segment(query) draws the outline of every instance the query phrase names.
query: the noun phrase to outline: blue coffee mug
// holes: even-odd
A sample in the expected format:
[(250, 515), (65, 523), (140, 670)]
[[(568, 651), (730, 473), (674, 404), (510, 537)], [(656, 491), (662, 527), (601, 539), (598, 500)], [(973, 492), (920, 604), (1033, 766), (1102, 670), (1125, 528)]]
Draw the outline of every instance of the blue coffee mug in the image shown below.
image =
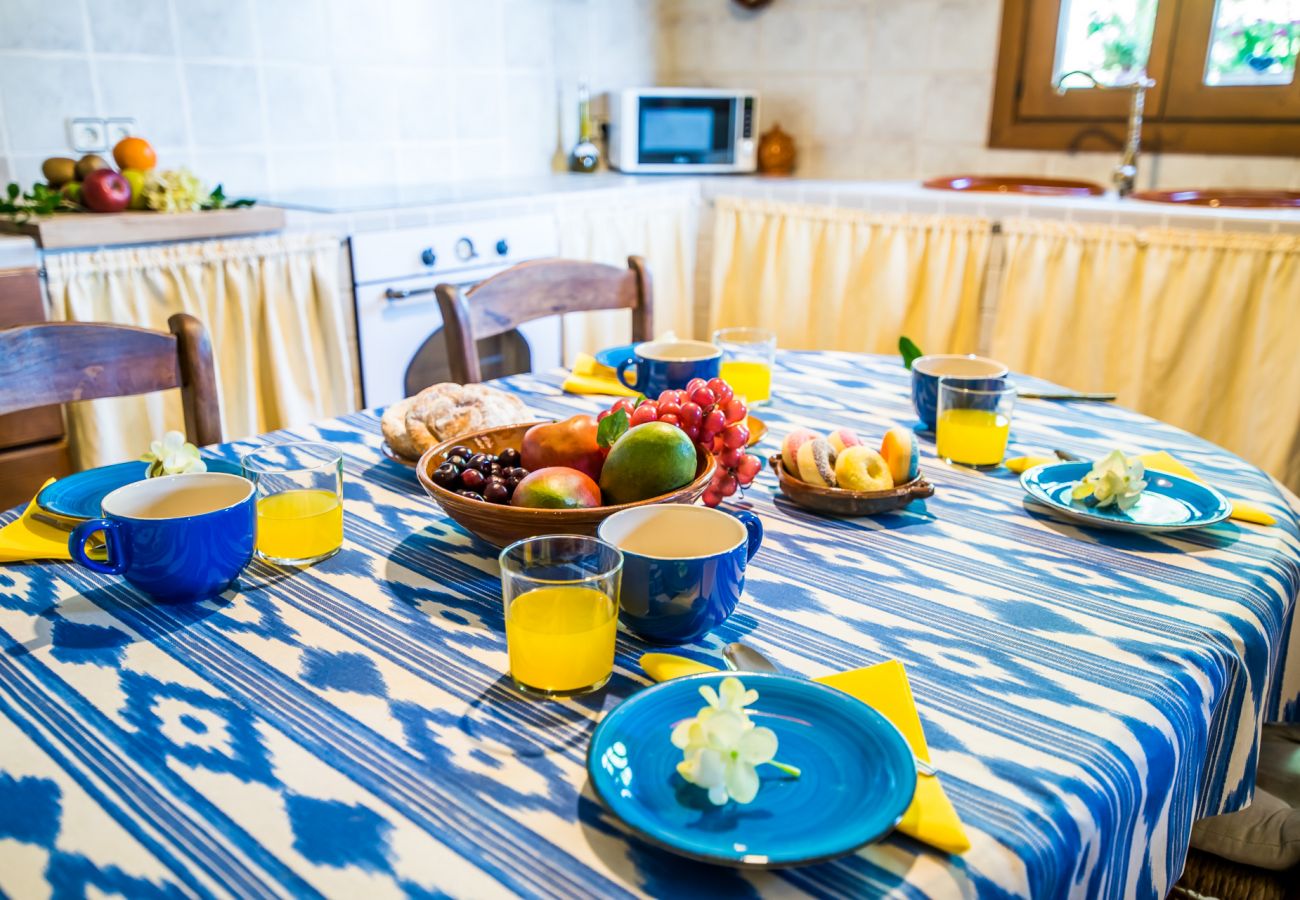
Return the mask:
[[(252, 558), (256, 535), (256, 505), (254, 484), (241, 476), (223, 473), (190, 473), (141, 480), (112, 491), (101, 501), (103, 517), (81, 523), (69, 536), (69, 550), (76, 563), (103, 574), (120, 575), (136, 589), (160, 602), (196, 601), (210, 598), (227, 589)], [(108, 558), (104, 560), (90, 558), (84, 549), (93, 534), (102, 530)]]
[(625, 558), (620, 600), (620, 616), (623, 623), (647, 641), (663, 644), (681, 644), (696, 641), (726, 620), (735, 609), (742, 594), (746, 565), (760, 547), (764, 532), (759, 517), (745, 510), (721, 510), (681, 504), (656, 504), (624, 510), (607, 517), (598, 528), (598, 537), (621, 550)]
[[(722, 350), (714, 344), (701, 341), (672, 341), (645, 342), (633, 348), (633, 356), (628, 357), (617, 366), (617, 379), (625, 386), (653, 399), (666, 390), (681, 390), (694, 378), (711, 379), (719, 375), (722, 356)], [(635, 381), (629, 380), (625, 373), (634, 364), (636, 368)]]
[(939, 384), (939, 378), (946, 378), (950, 384), (959, 381), (963, 387), (979, 390), (1000, 390), (1009, 371), (1005, 365), (995, 360), (979, 356), (950, 354), (924, 356), (914, 360), (911, 370), (911, 390), (913, 403), (916, 413), (927, 429), (933, 431), (936, 427)]

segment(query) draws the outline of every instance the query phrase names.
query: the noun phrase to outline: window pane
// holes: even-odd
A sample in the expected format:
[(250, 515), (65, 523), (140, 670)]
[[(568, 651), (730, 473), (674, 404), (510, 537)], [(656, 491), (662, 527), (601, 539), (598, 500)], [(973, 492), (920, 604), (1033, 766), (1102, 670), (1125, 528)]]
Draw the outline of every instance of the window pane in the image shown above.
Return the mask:
[(1211, 43), (1206, 66), (1205, 83), (1212, 86), (1245, 85), (1286, 85), (1293, 80), (1297, 55), (1300, 50), (1300, 0), (1218, 0)]
[[(1087, 72), (1103, 85), (1117, 85), (1130, 83), (1144, 76), (1150, 50), (1157, 0), (1064, 0), (1061, 10), (1053, 84), (1064, 74), (1076, 70)], [(1086, 78), (1075, 76), (1064, 81), (1066, 87), (1090, 87)]]

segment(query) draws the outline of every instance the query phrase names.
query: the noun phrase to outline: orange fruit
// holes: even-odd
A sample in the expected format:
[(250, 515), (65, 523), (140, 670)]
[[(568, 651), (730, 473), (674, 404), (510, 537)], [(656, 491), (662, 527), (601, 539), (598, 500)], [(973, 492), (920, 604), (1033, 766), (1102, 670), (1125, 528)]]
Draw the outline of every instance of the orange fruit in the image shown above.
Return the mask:
[(119, 141), (113, 149), (113, 157), (120, 169), (134, 169), (144, 171), (153, 169), (157, 163), (157, 154), (147, 140), (139, 137), (126, 137)]

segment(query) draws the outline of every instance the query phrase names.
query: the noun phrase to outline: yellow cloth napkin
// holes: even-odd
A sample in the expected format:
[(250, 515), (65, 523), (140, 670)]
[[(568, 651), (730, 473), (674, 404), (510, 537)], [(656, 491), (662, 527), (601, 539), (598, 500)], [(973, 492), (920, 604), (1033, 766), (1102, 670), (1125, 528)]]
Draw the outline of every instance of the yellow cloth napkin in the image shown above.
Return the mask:
[[(1144, 454), (1138, 457), (1147, 469), (1173, 474), (1197, 482), (1204, 482), (1193, 471), (1166, 451), (1158, 451)], [(1261, 508), (1247, 502), (1229, 498), (1232, 509), (1230, 517), (1237, 520), (1264, 525), (1275, 525), (1277, 519)], [(1007, 459), (1004, 464), (1009, 470), (1019, 474), (1034, 466), (1060, 461), (1053, 457), (1024, 456)]]
[[(20, 518), (0, 529), (0, 563), (48, 559), (71, 559), (68, 547), (69, 533), (48, 524), (33, 519), (32, 515), (39, 511), (34, 498), (28, 505)], [(41, 488), (55, 480), (50, 478)]]
[(593, 356), (579, 353), (572, 370), (563, 383), (561, 388), (566, 392), (578, 394), (591, 394), (636, 397), (638, 393), (619, 382), (616, 376), (616, 370), (598, 363)]
[[(812, 680), (841, 690), (870, 705), (898, 727), (916, 756), (928, 763), (929, 753), (904, 667), (895, 659), (877, 665), (818, 677)], [(948, 853), (961, 853), (970, 848), (970, 842), (955, 810), (944, 792), (938, 776), (918, 776), (916, 792), (898, 827), (899, 831)], [(661, 681), (717, 669), (686, 658), (664, 653), (646, 653), (641, 658), (642, 669), (654, 680)]]

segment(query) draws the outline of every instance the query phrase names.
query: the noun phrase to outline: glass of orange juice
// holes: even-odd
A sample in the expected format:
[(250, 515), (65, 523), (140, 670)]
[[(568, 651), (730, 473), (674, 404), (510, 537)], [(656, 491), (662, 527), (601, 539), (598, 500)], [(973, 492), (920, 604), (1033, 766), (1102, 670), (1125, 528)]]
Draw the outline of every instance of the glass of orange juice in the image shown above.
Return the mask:
[(971, 380), (940, 378), (936, 428), (936, 454), (951, 463), (984, 469), (1000, 466), (1006, 450), (1016, 391), (1005, 379), (987, 379), (979, 382), (980, 387), (967, 387)]
[(623, 559), (619, 549), (596, 538), (573, 535), (546, 535), (521, 540), (506, 547), (500, 554), (507, 646), (511, 679), (523, 694), (551, 698), (570, 697), (593, 692), (604, 686), (612, 674)]
[(343, 544), (342, 455), (333, 445), (313, 442), (289, 442), (264, 446), (241, 459), (244, 476), (255, 484), (257, 493), (257, 555), (268, 562), (299, 566), (317, 563), (337, 553)]
[(713, 342), (724, 352), (719, 375), (749, 407), (768, 403), (771, 397), (772, 374), (774, 365), (777, 340), (773, 332), (759, 328), (738, 327), (715, 330), (713, 334)]

